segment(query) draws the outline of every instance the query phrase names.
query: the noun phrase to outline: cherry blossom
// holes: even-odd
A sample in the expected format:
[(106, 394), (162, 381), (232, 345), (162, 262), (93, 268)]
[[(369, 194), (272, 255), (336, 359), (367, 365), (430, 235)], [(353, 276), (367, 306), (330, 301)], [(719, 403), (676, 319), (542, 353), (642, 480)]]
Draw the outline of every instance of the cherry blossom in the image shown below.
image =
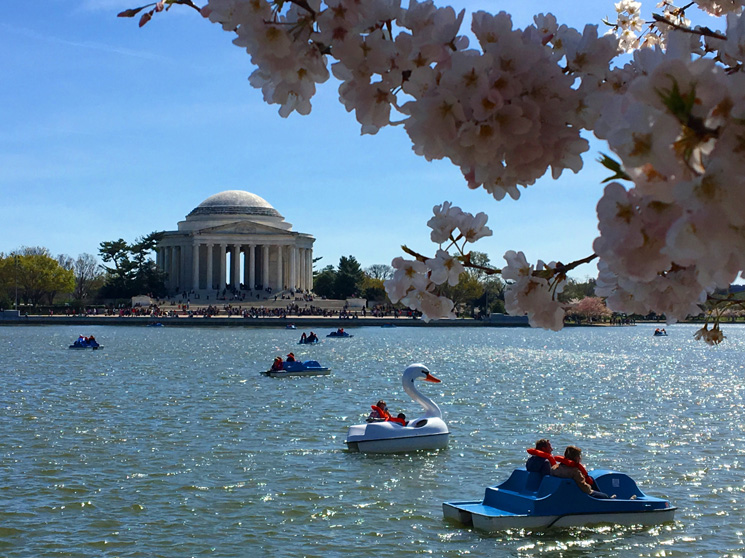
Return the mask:
[[(538, 14), (526, 28), (516, 28), (509, 13), (477, 11), (469, 17), (474, 44), (461, 30), (467, 13), (428, 1), (410, 0), (405, 8), (399, 0), (210, 0), (200, 12), (234, 36), (234, 44), (246, 50), (256, 68), (248, 80), (285, 118), (293, 112), (308, 115), (316, 88), (332, 75), (338, 80), (339, 100), (360, 124), (362, 133), (374, 134), (387, 125), (400, 125), (411, 141), (413, 152), (429, 160), (447, 159), (461, 170), (466, 187), (485, 190), (497, 200), (520, 197), (520, 191), (548, 173), (556, 179), (566, 170), (581, 171), (589, 132), (608, 146), (601, 160), (613, 173), (597, 204), (598, 236), (593, 243), (594, 255), (571, 263), (529, 264), (523, 252), (506, 251), (504, 269), (481, 269), (507, 280), (505, 300), (508, 312), (528, 316), (533, 326), (561, 329), (565, 310), (557, 300), (569, 271), (583, 263), (598, 259), (597, 293), (614, 312), (639, 313), (658, 312), (672, 322), (697, 313), (718, 289), (726, 289), (745, 268), (745, 0), (697, 0), (680, 8), (670, 0), (661, 0), (647, 16), (640, 1), (624, 0), (615, 3), (616, 21), (603, 22), (611, 31), (602, 36), (595, 24), (577, 30), (560, 22), (551, 14)], [(395, 258), (393, 278), (385, 283), (390, 299), (421, 310), (427, 319), (454, 315), (454, 305), (439, 292), (470, 266), (470, 245), (491, 234), (485, 212), (468, 213), (448, 202), (434, 207), (430, 237), (438, 248), (433, 258), (404, 249), (413, 259)], [(720, 29), (693, 26), (689, 17), (694, 8), (726, 20)], [(121, 12), (126, 18), (145, 10), (140, 26), (172, 5), (167, 1)], [(705, 328), (696, 336), (713, 344), (723, 340), (715, 314), (712, 329)], [(719, 299), (722, 308), (735, 302)], [(200, 9), (189, 0), (182, 4)]]

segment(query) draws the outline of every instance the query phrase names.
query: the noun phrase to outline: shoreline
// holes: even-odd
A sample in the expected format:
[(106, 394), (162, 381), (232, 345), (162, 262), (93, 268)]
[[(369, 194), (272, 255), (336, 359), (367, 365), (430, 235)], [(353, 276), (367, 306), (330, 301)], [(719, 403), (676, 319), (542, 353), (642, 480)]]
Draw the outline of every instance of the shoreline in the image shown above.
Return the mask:
[[(49, 316), (31, 315), (9, 318), (0, 318), (0, 326), (35, 325), (80, 325), (88, 326), (97, 325), (135, 327), (144, 327), (155, 323), (175, 327), (243, 327), (266, 328), (285, 328), (289, 325), (295, 325), (300, 332), (303, 328), (317, 327), (328, 327), (335, 328), (388, 326), (403, 327), (446, 327), (529, 328), (529, 324), (525, 322), (503, 322), (465, 318), (450, 320), (434, 320), (428, 323), (423, 320), (404, 317), (395, 318), (365, 317), (352, 317), (348, 318), (311, 316), (246, 318), (239, 316), (192, 317), (185, 316), (173, 317), (163, 317), (131, 316), (127, 317), (111, 316)], [(632, 324), (583, 323), (575, 324), (567, 323), (564, 327), (627, 327)]]

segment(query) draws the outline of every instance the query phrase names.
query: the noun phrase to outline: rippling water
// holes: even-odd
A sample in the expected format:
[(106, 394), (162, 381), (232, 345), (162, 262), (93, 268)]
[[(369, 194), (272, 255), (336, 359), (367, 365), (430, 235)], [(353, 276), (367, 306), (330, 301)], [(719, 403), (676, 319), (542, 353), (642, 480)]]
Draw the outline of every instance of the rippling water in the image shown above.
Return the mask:
[[(280, 329), (101, 327), (0, 327), (0, 557), (90, 556), (135, 557), (382, 556), (741, 556), (745, 551), (743, 470), (745, 466), (745, 327), (727, 326), (725, 344), (713, 348), (693, 341), (694, 326), (668, 326), (669, 338), (653, 338), (651, 325), (623, 328), (568, 329), (558, 333), (529, 329), (351, 328), (352, 339), (326, 339), (318, 346), (295, 345), (301, 332)], [(536, 534), (517, 531), (486, 535), (442, 521), (442, 501), (481, 498), (485, 487), (505, 479), (526, 457), (525, 448), (545, 435), (557, 449), (573, 443), (583, 448), (588, 468), (613, 468), (629, 473), (648, 494), (669, 498), (679, 509), (674, 523), (654, 528), (611, 527), (559, 530)], [(384, 397), (393, 411), (415, 416), (419, 409), (402, 391), (399, 378), (406, 364), (424, 362), (443, 383), (419, 386), (440, 405), (452, 433), (448, 450), (410, 455), (368, 456), (346, 452), (343, 442), (348, 425), (361, 421), (375, 400)], [(313, 358), (333, 369), (331, 376), (276, 379), (260, 376), (275, 355), (291, 351), (301, 359)], [(96, 335), (104, 351), (72, 351), (66, 348), (80, 333)]]

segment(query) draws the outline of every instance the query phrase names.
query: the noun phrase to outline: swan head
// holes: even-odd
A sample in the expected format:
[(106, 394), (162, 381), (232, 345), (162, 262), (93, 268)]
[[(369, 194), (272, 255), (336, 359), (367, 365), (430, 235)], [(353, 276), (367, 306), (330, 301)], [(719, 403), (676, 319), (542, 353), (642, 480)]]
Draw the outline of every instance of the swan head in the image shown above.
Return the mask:
[(409, 365), (405, 370), (403, 376), (403, 381), (404, 385), (411, 385), (414, 381), (418, 379), (434, 383), (439, 383), (442, 381), (432, 375), (426, 366), (417, 363)]

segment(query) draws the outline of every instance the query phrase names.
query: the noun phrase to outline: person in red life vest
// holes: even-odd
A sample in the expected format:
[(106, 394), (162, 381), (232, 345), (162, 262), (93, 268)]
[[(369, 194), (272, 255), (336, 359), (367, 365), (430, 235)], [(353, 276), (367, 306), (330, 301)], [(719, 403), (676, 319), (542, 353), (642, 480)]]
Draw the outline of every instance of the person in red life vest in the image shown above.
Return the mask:
[(551, 475), (562, 478), (569, 478), (573, 479), (582, 491), (591, 496), (596, 498), (607, 499), (608, 495), (593, 488), (595, 485), (594, 480), (588, 475), (586, 470), (581, 463), (581, 449), (575, 446), (567, 446), (563, 458), (558, 456), (555, 459), (560, 462), (551, 468)]
[(294, 354), (292, 352), (288, 354), (287, 357), (286, 361), (289, 362), (295, 362), (296, 360)]
[(276, 371), (283, 370), (283, 361), (281, 357), (277, 356), (274, 360), (271, 369), (272, 371)]
[(391, 416), (387, 409), (387, 405), (384, 400), (379, 400), (376, 405), (372, 405), (372, 410), (366, 420), (366, 422), (382, 422), (390, 420)]
[(557, 463), (552, 454), (553, 447), (548, 439), (541, 439), (536, 442), (534, 449), (527, 450), (530, 455), (526, 462), (525, 467), (527, 471), (539, 473), (544, 476), (551, 475), (551, 467)]

